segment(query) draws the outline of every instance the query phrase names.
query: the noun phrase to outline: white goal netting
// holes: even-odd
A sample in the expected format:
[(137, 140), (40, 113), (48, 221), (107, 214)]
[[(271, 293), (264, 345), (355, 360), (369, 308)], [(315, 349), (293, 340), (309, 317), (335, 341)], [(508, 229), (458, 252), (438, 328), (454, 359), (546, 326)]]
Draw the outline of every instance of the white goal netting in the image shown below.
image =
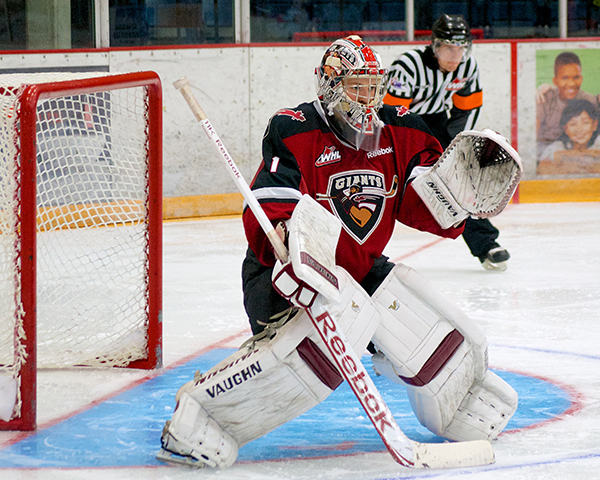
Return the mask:
[[(125, 366), (148, 355), (148, 259), (149, 244), (148, 217), (149, 152), (148, 147), (148, 92), (144, 86), (103, 88), (96, 91), (82, 80), (80, 93), (42, 95), (33, 108), (22, 97), (27, 85), (72, 80), (74, 75), (0, 75), (0, 376), (13, 378), (20, 387), (19, 371), (27, 360), (21, 341), (29, 335), (22, 323), (24, 313), (21, 296), (31, 286), (22, 284), (22, 253), (29, 240), (27, 227), (22, 224), (22, 216), (28, 202), (35, 202), (37, 229), (35, 254), (37, 262), (36, 314), (37, 320), (37, 366), (56, 368), (75, 366)], [(34, 142), (37, 198), (26, 198), (22, 186), (27, 180), (22, 173), (26, 143)], [(23, 132), (26, 121), (30, 121), (35, 116), (35, 135), (27, 136)], [(18, 400), (14, 414), (18, 416), (20, 407)], [(95, 75), (75, 75), (79, 78), (91, 77)]]

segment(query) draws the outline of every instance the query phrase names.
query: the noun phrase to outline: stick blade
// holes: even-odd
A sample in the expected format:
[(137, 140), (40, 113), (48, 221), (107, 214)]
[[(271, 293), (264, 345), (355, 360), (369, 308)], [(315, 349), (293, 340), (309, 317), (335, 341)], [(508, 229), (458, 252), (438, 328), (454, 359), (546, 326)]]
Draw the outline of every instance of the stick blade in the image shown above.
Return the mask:
[(415, 463), (415, 467), (420, 468), (429, 468), (438, 469), (468, 467), (487, 465), (495, 462), (495, 456), (490, 442), (486, 440), (475, 440), (462, 442), (433, 444), (429, 443), (415, 443), (414, 447)]

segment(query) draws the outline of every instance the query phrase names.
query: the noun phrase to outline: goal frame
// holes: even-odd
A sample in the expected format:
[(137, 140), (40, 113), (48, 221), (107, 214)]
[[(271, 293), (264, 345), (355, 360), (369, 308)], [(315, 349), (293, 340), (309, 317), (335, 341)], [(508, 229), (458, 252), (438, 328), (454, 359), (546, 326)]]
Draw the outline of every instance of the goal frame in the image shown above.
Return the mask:
[(27, 335), (22, 343), (27, 356), (20, 372), (21, 415), (7, 422), (0, 420), (0, 430), (15, 430), (30, 431), (36, 429), (37, 382), (36, 287), (37, 184), (36, 127), (38, 121), (36, 109), (39, 101), (63, 96), (88, 94), (128, 88), (141, 87), (146, 88), (147, 120), (146, 150), (148, 162), (148, 193), (146, 201), (146, 219), (149, 238), (147, 291), (148, 305), (147, 333), (148, 341), (148, 358), (132, 361), (126, 368), (148, 369), (160, 368), (162, 364), (162, 88), (159, 76), (154, 72), (147, 71), (44, 83), (33, 83), (25, 87), (20, 98), (20, 129), (19, 133), (20, 155), (20, 184), (21, 206), (19, 220), (21, 242), (20, 261), (21, 290), (16, 302), (20, 302), (23, 308), (23, 327)]

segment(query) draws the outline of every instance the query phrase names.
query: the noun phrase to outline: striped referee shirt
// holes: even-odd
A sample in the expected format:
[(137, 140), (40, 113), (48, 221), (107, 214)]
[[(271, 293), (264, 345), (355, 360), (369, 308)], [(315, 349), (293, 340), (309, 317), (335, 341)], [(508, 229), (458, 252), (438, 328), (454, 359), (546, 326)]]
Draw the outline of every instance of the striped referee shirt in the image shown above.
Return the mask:
[(427, 115), (447, 112), (450, 119), (448, 125), (451, 134), (455, 135), (461, 131), (472, 129), (476, 122), (482, 103), (482, 92), (479, 71), (476, 60), (471, 56), (466, 60), (460, 63), (459, 67), (453, 72), (444, 73), (440, 70), (431, 46), (427, 46), (406, 52), (395, 59), (389, 70), (386, 85), (387, 93), (383, 102), (392, 105), (402, 105), (418, 115)]

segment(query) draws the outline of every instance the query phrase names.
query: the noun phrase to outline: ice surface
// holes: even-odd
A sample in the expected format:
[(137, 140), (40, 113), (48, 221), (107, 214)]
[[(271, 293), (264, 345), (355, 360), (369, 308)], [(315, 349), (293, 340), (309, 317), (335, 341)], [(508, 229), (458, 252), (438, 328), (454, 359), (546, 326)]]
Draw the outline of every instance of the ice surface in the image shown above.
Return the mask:
[(16, 402), (17, 390), (17, 382), (11, 377), (3, 375), (0, 375), (0, 419), (7, 421), (10, 419)]
[[(97, 452), (86, 448), (85, 437), (70, 454), (89, 458), (89, 467), (35, 468), (3, 468), (2, 452), (25, 435), (15, 432), (0, 432), (0, 478), (13, 480), (53, 479), (171, 479), (330, 480), (447, 478), (465, 478), (481, 480), (576, 480), (600, 478), (600, 352), (598, 348), (600, 333), (600, 203), (510, 205), (493, 223), (501, 230), (500, 243), (512, 253), (507, 272), (486, 272), (468, 251), (463, 239), (443, 240), (399, 225), (386, 251), (391, 258), (415, 268), (470, 315), (486, 332), (490, 346), (490, 366), (552, 383), (563, 391), (570, 405), (565, 414), (556, 416), (539, 411), (529, 427), (511, 430), (494, 442), (497, 463), (488, 467), (446, 471), (414, 471), (398, 466), (386, 452), (345, 454), (345, 446), (353, 438), (341, 438), (339, 448), (323, 458), (311, 459), (296, 458), (279, 461), (240, 461), (226, 471), (151, 465), (133, 468), (93, 467)], [(164, 228), (164, 355), (166, 368), (183, 364), (215, 346), (236, 347), (250, 335), (242, 304), (240, 266), (246, 249), (240, 218), (167, 223)], [(117, 392), (127, 392), (157, 373), (116, 370), (68, 371), (50, 370), (40, 372), (38, 391), (38, 434), (57, 426), (69, 425), (65, 420), (93, 405), (111, 402)], [(544, 398), (533, 399), (543, 406)], [(116, 430), (129, 428), (126, 422)], [(35, 450), (28, 460), (35, 461)]]

